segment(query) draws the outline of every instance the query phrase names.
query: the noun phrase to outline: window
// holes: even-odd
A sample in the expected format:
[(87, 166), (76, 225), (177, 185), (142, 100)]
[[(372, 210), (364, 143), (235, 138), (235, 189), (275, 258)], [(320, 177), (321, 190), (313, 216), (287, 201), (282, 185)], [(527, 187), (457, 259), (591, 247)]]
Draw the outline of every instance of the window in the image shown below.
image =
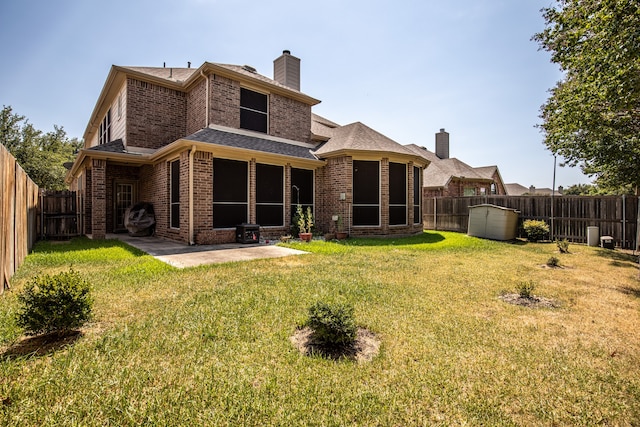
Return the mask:
[(256, 164), (256, 222), (262, 226), (284, 226), (284, 193), (283, 189), (284, 183), (284, 168), (280, 166), (261, 164)]
[(298, 202), (302, 207), (304, 212), (306, 212), (307, 207), (311, 207), (312, 211), (314, 210), (314, 174), (313, 170), (291, 168), (291, 203), (292, 207), (291, 212), (292, 219), (296, 213), (296, 209)]
[(495, 183), (491, 183), (490, 189), (490, 193), (493, 195), (497, 194), (496, 193), (496, 185)]
[(414, 224), (418, 224), (422, 222), (422, 213), (421, 209), (422, 193), (422, 179), (421, 181), (422, 174), (420, 168), (414, 166), (413, 171), (413, 181), (414, 185), (413, 190), (413, 202)]
[(353, 160), (353, 226), (379, 226), (380, 220), (380, 181), (379, 162), (375, 161), (361, 161)]
[(111, 141), (110, 126), (111, 128), (111, 109), (109, 109), (99, 127), (99, 144), (101, 145), (107, 143)]
[(389, 225), (407, 225), (407, 169), (405, 164), (391, 162), (389, 165)]
[(121, 93), (118, 97), (117, 104), (117, 113), (118, 119), (121, 119), (122, 113), (122, 95)]
[(215, 158), (213, 162), (213, 228), (229, 228), (248, 221), (248, 163), (246, 162), (222, 159)]
[(473, 187), (465, 187), (464, 190), (464, 195), (465, 197), (470, 196), (475, 196), (476, 194), (476, 189)]
[(240, 99), (240, 127), (244, 129), (267, 133), (268, 127), (268, 96), (264, 94), (241, 88)]
[(170, 165), (170, 228), (180, 228), (180, 159), (171, 162)]

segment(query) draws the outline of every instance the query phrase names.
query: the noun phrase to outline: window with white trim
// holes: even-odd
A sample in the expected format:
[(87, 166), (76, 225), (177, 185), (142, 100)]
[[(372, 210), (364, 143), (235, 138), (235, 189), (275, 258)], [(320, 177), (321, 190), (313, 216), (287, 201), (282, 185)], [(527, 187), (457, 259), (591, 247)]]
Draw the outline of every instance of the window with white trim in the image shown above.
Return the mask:
[(111, 125), (111, 109), (109, 109), (102, 121), (100, 125), (98, 134), (99, 136), (98, 141), (100, 145), (107, 143), (111, 141), (111, 135), (110, 131)]
[(240, 97), (240, 128), (264, 133), (268, 133), (268, 95), (250, 90), (245, 88), (241, 88)]

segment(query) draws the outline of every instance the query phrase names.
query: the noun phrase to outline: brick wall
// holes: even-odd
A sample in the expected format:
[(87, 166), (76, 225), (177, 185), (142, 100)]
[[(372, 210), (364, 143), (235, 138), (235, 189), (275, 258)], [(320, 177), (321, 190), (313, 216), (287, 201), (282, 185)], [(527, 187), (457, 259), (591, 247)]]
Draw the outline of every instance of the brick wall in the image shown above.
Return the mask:
[[(351, 157), (340, 157), (327, 159), (327, 165), (316, 171), (316, 204), (321, 206), (317, 220), (317, 226), (323, 230), (327, 231), (332, 230), (335, 225), (332, 220), (332, 215), (340, 215), (342, 218), (342, 223), (345, 230), (349, 229), (349, 217), (350, 205), (352, 198), (352, 177), (353, 165)], [(340, 193), (345, 193), (345, 200), (340, 200)]]
[(146, 165), (141, 168), (140, 175), (140, 201), (153, 203), (156, 222), (156, 234), (164, 238), (169, 238), (168, 230), (169, 226), (169, 172), (168, 163), (164, 161), (152, 166)]
[(206, 86), (207, 80), (201, 80), (187, 95), (186, 106), (186, 134), (190, 135), (203, 128), (207, 127), (209, 123), (205, 113), (206, 107)]
[(95, 239), (104, 239), (106, 234), (106, 216), (106, 180), (105, 176), (106, 168), (106, 161), (104, 160), (92, 159), (91, 187), (92, 201), (91, 229), (92, 237)]
[(84, 216), (84, 234), (92, 234), (92, 214), (93, 200), (92, 173), (92, 169), (85, 169), (85, 202), (84, 209), (85, 207)]
[(127, 132), (127, 144), (131, 146), (156, 149), (168, 144), (186, 135), (186, 93), (130, 78), (127, 81), (127, 120), (126, 124)]
[(210, 122), (219, 125), (238, 129), (240, 126), (240, 86), (239, 82), (223, 77), (216, 75), (211, 75), (209, 80), (210, 82)]
[(274, 94), (269, 95), (269, 133), (274, 136), (305, 142), (310, 142), (311, 116), (311, 107), (301, 102)]
[(380, 187), (381, 191), (380, 198), (380, 225), (382, 234), (387, 234), (389, 231), (389, 158), (382, 158), (380, 164)]
[(213, 229), (213, 180), (212, 176), (213, 170), (213, 157), (212, 153), (197, 151), (194, 156), (194, 234), (197, 238), (200, 232), (209, 231)]

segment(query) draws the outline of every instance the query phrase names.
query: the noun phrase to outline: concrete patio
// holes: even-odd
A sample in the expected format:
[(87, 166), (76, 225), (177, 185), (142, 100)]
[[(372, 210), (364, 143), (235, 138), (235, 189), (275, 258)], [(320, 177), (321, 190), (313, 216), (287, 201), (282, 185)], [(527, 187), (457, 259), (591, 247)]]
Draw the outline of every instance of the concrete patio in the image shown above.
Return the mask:
[(108, 234), (106, 238), (120, 240), (168, 264), (178, 268), (192, 267), (200, 265), (260, 259), (286, 257), (286, 256), (306, 254), (307, 252), (264, 243), (252, 244), (245, 244), (235, 243), (216, 245), (198, 245), (190, 246), (158, 238), (154, 236), (140, 237), (135, 237), (125, 234)]

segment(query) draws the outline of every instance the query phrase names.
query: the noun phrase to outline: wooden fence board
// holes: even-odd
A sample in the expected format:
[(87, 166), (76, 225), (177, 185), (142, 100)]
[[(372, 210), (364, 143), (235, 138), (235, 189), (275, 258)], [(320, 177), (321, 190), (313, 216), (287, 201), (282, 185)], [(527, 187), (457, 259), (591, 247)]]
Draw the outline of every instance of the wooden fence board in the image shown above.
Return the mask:
[(36, 212), (39, 204), (38, 195), (38, 187), (27, 175), (4, 146), (0, 145), (0, 294), (9, 287), (9, 280), (24, 260), (37, 239), (36, 222)]
[(426, 198), (424, 202), (424, 225), (426, 229), (466, 232), (468, 225), (468, 210), (469, 206), (487, 203), (519, 210), (520, 222), (529, 219), (543, 220), (552, 225), (551, 235), (553, 239), (564, 239), (578, 243), (587, 243), (587, 226), (598, 226), (600, 235), (611, 235), (619, 247), (629, 249), (637, 249), (638, 241), (638, 219), (639, 201), (637, 196), (481, 196), (452, 198), (446, 197)]

